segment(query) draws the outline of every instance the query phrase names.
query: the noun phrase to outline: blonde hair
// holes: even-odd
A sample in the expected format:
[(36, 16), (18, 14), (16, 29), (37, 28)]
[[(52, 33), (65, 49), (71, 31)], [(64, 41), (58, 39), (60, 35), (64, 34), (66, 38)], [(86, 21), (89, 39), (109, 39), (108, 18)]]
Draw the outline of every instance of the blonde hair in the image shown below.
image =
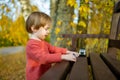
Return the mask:
[(28, 17), (26, 21), (26, 28), (27, 32), (32, 33), (34, 32), (31, 30), (31, 28), (33, 25), (35, 29), (40, 29), (38, 28), (43, 27), (47, 24), (51, 25), (49, 24), (51, 24), (51, 20), (50, 16), (49, 16), (46, 14), (42, 12), (32, 12)]

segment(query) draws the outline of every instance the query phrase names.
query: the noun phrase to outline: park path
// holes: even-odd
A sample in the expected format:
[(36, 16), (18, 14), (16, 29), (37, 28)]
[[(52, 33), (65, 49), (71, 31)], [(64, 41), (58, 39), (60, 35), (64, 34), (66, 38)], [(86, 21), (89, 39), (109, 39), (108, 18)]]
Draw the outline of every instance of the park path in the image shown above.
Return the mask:
[(16, 46), (12, 47), (6, 47), (0, 48), (0, 54), (9, 54), (18, 53), (23, 52), (21, 53), (25, 52), (25, 46)]

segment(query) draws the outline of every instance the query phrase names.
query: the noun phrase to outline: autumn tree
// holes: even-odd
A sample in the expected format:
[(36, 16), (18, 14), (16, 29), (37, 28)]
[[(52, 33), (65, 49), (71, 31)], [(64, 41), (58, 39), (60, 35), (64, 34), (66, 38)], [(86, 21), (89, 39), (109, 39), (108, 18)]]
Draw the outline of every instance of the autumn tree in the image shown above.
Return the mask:
[[(109, 0), (106, 2), (105, 0), (101, 1), (97, 0), (80, 0), (80, 3), (76, 3), (76, 0), (65, 0), (67, 1), (62, 4), (67, 4), (67, 5), (70, 10), (70, 6), (72, 8), (69, 14), (72, 14), (71, 16), (73, 16), (70, 18), (68, 14), (66, 15), (65, 14), (64, 10), (68, 7), (65, 6), (64, 7), (66, 8), (62, 8), (63, 6), (64, 5), (59, 6), (59, 4), (63, 1), (55, 0), (51, 0), (51, 14), (53, 21), (52, 32), (51, 38), (52, 44), (56, 44), (54, 42), (61, 46), (65, 44), (63, 40), (59, 36), (65, 32), (65, 33), (84, 34), (109, 34), (111, 25), (111, 21), (113, 8), (115, 1), (116, 0)], [(78, 48), (82, 47), (87, 49), (88, 51), (93, 52), (105, 52), (107, 48), (107, 43), (109, 42), (105, 39), (88, 39), (82, 40), (81, 38), (80, 45), (78, 45)], [(72, 19), (68, 25), (71, 25), (68, 27), (66, 27), (62, 24), (65, 22), (66, 25), (66, 22), (64, 20), (66, 19), (66, 16), (67, 16), (67, 19), (69, 19)], [(73, 19), (72, 17), (74, 16), (74, 15), (77, 16), (78, 18), (78, 22), (76, 23), (75, 24)], [(74, 13), (75, 8), (76, 9), (79, 11), (78, 15), (75, 15)], [(67, 28), (68, 28), (73, 31), (72, 32), (68, 30)], [(76, 7), (77, 4), (79, 4), (79, 7)], [(61, 16), (63, 16), (62, 18), (61, 20)], [(63, 28), (62, 26), (63, 26), (65, 27)], [(74, 27), (74, 28), (72, 27), (73, 25)], [(59, 42), (62, 41), (62, 43)], [(64, 16), (63, 14), (64, 13)]]
[[(105, 0), (101, 1), (96, 0), (92, 1), (89, 1), (90, 8), (89, 15), (88, 25), (87, 32), (89, 34), (109, 34), (110, 32), (111, 23), (113, 10), (114, 4), (115, 1), (113, 0), (109, 0), (106, 2)], [(86, 39), (86, 45), (87, 43), (86, 47), (88, 51), (92, 52), (105, 53), (107, 51), (108, 41), (107, 39)]]
[[(28, 36), (25, 29), (25, 21), (23, 15), (20, 14), (19, 9), (20, 3), (16, 1), (12, 0), (9, 2), (9, 4), (7, 3), (3, 3), (5, 4), (0, 5), (1, 12), (0, 27), (0, 38), (1, 42), (0, 43), (0, 47), (7, 46), (12, 46), (25, 45), (27, 41), (28, 37)], [(10, 4), (11, 4), (12, 5), (8, 5)], [(15, 5), (16, 4), (18, 5)]]
[(61, 37), (62, 34), (71, 33), (73, 33), (73, 29), (71, 25), (71, 24), (73, 21), (73, 17), (72, 17), (74, 13), (74, 6), (71, 6), (70, 8), (70, 4), (74, 4), (77, 2), (73, 1), (75, 2), (70, 2), (72, 0), (69, 0), (69, 2), (68, 4), (68, 0), (51, 0), (51, 9), (50, 7), (51, 11), (51, 15), (53, 22), (52, 28), (51, 31), (51, 43), (58, 46), (66, 47), (67, 44), (70, 44), (70, 41), (66, 40)]

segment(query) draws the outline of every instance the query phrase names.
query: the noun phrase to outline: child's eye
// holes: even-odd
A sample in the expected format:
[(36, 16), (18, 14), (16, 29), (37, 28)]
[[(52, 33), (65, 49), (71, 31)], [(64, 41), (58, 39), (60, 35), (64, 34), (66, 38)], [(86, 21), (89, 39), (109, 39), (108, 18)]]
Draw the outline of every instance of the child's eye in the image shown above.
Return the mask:
[(50, 28), (46, 28), (45, 30), (50, 30)]

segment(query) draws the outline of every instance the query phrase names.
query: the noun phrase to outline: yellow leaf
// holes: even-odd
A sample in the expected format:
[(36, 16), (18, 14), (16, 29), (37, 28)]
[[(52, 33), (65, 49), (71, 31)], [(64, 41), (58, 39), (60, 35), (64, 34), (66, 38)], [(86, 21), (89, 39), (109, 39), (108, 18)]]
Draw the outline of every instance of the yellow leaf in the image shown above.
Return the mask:
[(67, 44), (69, 47), (71, 45), (71, 41), (68, 41)]
[(57, 41), (59, 41), (63, 40), (63, 39), (59, 37), (58, 36)]
[(74, 8), (77, 8), (78, 6), (77, 2), (74, 6)]
[(88, 13), (90, 9), (88, 6), (83, 5), (83, 7), (82, 5), (79, 9), (81, 13), (82, 11), (83, 15), (84, 13)]
[(61, 21), (57, 21), (57, 25), (61, 26), (60, 25), (63, 23)]
[(32, 7), (32, 11), (38, 11), (38, 7), (33, 5)]
[(86, 14), (89, 10), (89, 9), (86, 5), (83, 9), (83, 10)]
[(70, 24), (72, 27), (76, 27), (76, 24), (72, 22), (70, 22)]
[(78, 17), (75, 15), (76, 14), (72, 15), (72, 18)]
[(55, 34), (58, 34), (60, 32), (60, 28), (57, 27), (55, 30)]
[(81, 30), (77, 32), (80, 34), (83, 32)]
[(88, 3), (89, 1), (90, 0), (85, 0), (85, 3)]
[(83, 9), (82, 7), (82, 5), (79, 9), (81, 13)]
[(77, 6), (76, 1), (77, 0), (69, 0), (67, 1), (67, 5), (69, 5), (71, 7), (76, 7)]
[(84, 21), (80, 21), (78, 24), (78, 25), (83, 27), (86, 28), (86, 23)]

